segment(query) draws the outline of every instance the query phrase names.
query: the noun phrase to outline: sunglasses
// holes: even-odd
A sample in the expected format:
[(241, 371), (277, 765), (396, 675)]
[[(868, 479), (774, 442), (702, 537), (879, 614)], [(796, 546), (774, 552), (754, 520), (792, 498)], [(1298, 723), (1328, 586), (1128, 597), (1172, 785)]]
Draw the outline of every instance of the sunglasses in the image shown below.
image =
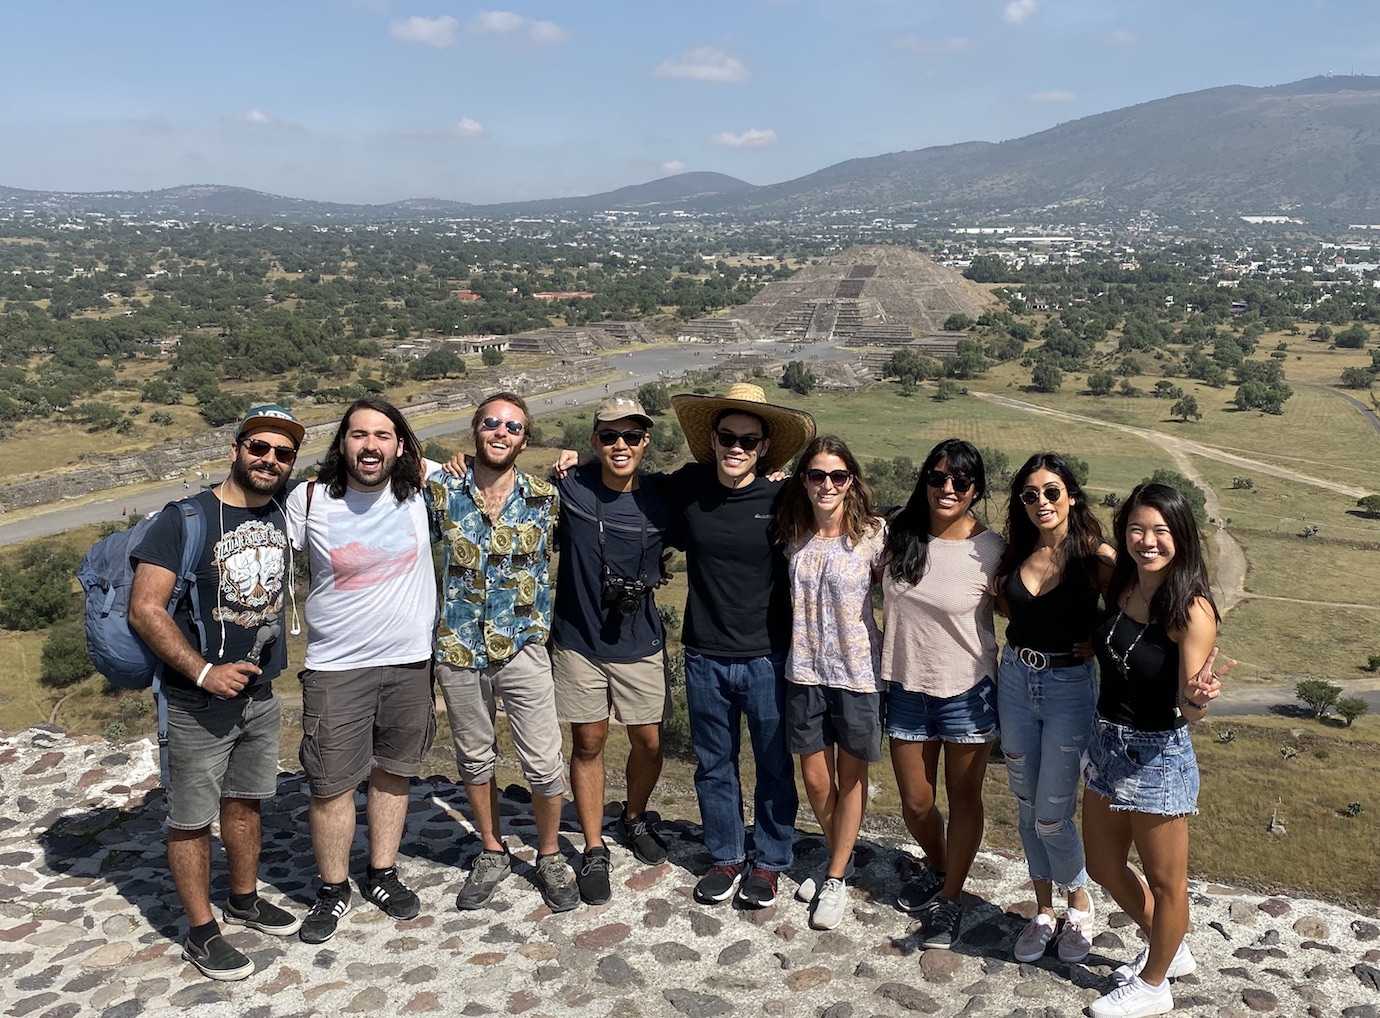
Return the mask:
[(501, 419), (490, 417), (484, 417), (480, 423), (480, 431), (495, 431), (501, 428), (506, 428), (508, 434), (515, 436), (521, 435), (526, 430), (523, 422)]
[(716, 435), (718, 443), (723, 449), (730, 449), (736, 446), (747, 452), (755, 450), (764, 437), (760, 435), (741, 435), (725, 430), (717, 430)]
[(926, 473), (925, 480), (928, 487), (936, 489), (942, 489), (947, 481), (951, 481), (954, 493), (963, 494), (973, 488), (973, 480), (965, 474), (954, 473), (933, 469)]
[(611, 447), (617, 444), (620, 439), (628, 446), (632, 447), (640, 445), (646, 437), (647, 431), (640, 429), (633, 429), (622, 431), (609, 429), (596, 432), (596, 436), (601, 445), (605, 447)]
[(295, 460), (298, 453), (296, 448), (289, 446), (279, 446), (261, 439), (245, 439), (240, 442), (241, 447), (247, 450), (251, 456), (258, 458), (265, 458), (271, 454), (278, 463), (291, 465)]
[(1040, 490), (1032, 487), (1023, 489), (1019, 496), (1021, 501), (1028, 506), (1032, 506), (1037, 503), (1041, 494), (1048, 503), (1057, 504), (1063, 495), (1063, 489), (1051, 483)]
[(805, 480), (816, 485), (822, 485), (827, 478), (838, 489), (850, 482), (852, 476), (850, 472), (846, 470), (825, 471), (820, 469), (809, 469), (804, 472)]

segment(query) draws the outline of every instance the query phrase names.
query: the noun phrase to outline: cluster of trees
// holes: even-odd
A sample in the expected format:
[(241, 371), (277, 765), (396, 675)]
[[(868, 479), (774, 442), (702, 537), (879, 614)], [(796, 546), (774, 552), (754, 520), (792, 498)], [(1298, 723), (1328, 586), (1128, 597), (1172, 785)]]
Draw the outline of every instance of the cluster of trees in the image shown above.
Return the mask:
[(1296, 697), (1309, 708), (1315, 718), (1321, 720), (1335, 711), (1343, 720), (1346, 726), (1350, 727), (1355, 719), (1368, 712), (1368, 704), (1362, 698), (1343, 696), (1344, 690), (1341, 686), (1320, 679), (1307, 679), (1296, 684)]
[(27, 545), (0, 563), (0, 628), (20, 631), (49, 630), (41, 654), (41, 681), (51, 686), (64, 686), (86, 677), (93, 671), (86, 649), (84, 630), (80, 614), (80, 595), (75, 592), (72, 578), (79, 556), (52, 542), (36, 542)]

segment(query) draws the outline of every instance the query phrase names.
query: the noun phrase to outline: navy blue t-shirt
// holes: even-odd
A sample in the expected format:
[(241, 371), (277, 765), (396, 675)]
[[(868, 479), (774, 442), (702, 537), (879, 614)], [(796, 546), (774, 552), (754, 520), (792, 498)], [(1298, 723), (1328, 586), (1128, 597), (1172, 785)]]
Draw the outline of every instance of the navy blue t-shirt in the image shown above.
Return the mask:
[[(551, 642), (597, 661), (632, 662), (661, 653), (664, 642), (663, 625), (652, 595), (643, 596), (637, 612), (627, 614), (603, 609), (601, 601), (603, 567), (606, 563), (615, 574), (630, 578), (638, 577), (651, 588), (661, 577), (660, 561), (672, 511), (663, 475), (641, 474), (635, 491), (617, 492), (604, 486), (598, 461), (576, 467), (557, 483), (560, 499), (557, 539), (559, 555)], [(599, 516), (603, 514), (604, 544), (601, 552), (599, 537)]]

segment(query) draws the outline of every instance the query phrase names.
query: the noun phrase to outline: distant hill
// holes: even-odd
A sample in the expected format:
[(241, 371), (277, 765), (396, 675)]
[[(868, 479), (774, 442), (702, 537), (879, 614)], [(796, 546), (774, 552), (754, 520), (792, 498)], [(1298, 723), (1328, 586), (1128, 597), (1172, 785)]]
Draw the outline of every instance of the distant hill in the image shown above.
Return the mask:
[(772, 215), (853, 208), (970, 214), (1025, 211), (1057, 206), (1094, 213), (1099, 209), (1211, 210), (1227, 214), (1295, 208), (1327, 217), (1380, 217), (1380, 76), (1327, 76), (1267, 87), (1227, 86), (1173, 96), (1075, 120), (1029, 136), (1001, 142), (968, 142), (848, 160), (785, 182), (759, 187), (719, 173), (684, 173), (595, 195), (484, 205), (420, 198), (383, 205), (348, 205), (277, 196), (235, 187), (193, 186), (149, 192), (58, 193), (0, 188), (0, 210), (26, 207), (190, 218), (387, 220), (459, 215), (515, 216), (659, 207)]

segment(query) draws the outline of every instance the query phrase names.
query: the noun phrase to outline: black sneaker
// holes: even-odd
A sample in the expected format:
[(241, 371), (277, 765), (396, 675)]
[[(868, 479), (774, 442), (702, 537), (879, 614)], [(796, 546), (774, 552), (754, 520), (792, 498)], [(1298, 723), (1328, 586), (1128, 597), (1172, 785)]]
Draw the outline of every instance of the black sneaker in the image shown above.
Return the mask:
[(958, 902), (937, 894), (919, 911), (918, 944), (927, 949), (945, 949), (953, 947), (960, 940), (960, 928), (962, 920), (962, 907)]
[(351, 895), (347, 886), (343, 891), (331, 885), (322, 885), (316, 899), (303, 920), (299, 932), (299, 937), (304, 943), (315, 944), (323, 943), (334, 937), (339, 921), (349, 912), (351, 905)]
[(586, 850), (582, 857), (577, 877), (577, 882), (581, 900), (592, 905), (606, 903), (611, 897), (610, 877), (611, 859), (608, 849), (602, 845)]
[(297, 933), (302, 924), (302, 920), (283, 909), (260, 897), (256, 897), (254, 903), (249, 909), (243, 910), (236, 909), (231, 902), (227, 902), (223, 909), (223, 917), (226, 924), (246, 926), (270, 935), (279, 936), (288, 936)]
[(192, 964), (209, 978), (222, 981), (233, 981), (245, 979), (255, 972), (254, 963), (242, 953), (227, 942), (221, 934), (217, 933), (208, 939), (203, 946), (196, 945), (189, 936), (184, 943), (182, 958)]
[(420, 912), (420, 900), (417, 894), (402, 883), (397, 873), (396, 866), (366, 876), (361, 883), (361, 890), (364, 898), (377, 905), (391, 918), (398, 920), (408, 920), (417, 917)]
[(742, 867), (737, 864), (720, 864), (713, 867), (696, 883), (694, 890), (694, 899), (701, 904), (718, 904), (732, 897), (742, 875)]
[(779, 873), (754, 866), (742, 882), (739, 892), (739, 901), (745, 906), (751, 908), (764, 908), (775, 903)]
[(916, 878), (906, 884), (898, 894), (896, 901), (898, 910), (909, 913), (917, 913), (937, 895), (944, 885), (945, 874), (926, 863)]
[(575, 908), (580, 902), (580, 893), (573, 875), (563, 856), (558, 851), (552, 854), (539, 856), (536, 865), (537, 883), (546, 904), (553, 913), (564, 912)]
[(498, 886), (511, 872), (511, 859), (509, 853), (505, 850), (500, 852), (482, 851), (474, 859), (470, 873), (457, 897), (457, 908), (463, 911), (479, 909), (491, 899)]
[(620, 832), (625, 845), (631, 850), (638, 861), (646, 865), (657, 865), (665, 861), (668, 855), (667, 847), (653, 826), (657, 816), (645, 812), (630, 822), (625, 810), (619, 821)]

